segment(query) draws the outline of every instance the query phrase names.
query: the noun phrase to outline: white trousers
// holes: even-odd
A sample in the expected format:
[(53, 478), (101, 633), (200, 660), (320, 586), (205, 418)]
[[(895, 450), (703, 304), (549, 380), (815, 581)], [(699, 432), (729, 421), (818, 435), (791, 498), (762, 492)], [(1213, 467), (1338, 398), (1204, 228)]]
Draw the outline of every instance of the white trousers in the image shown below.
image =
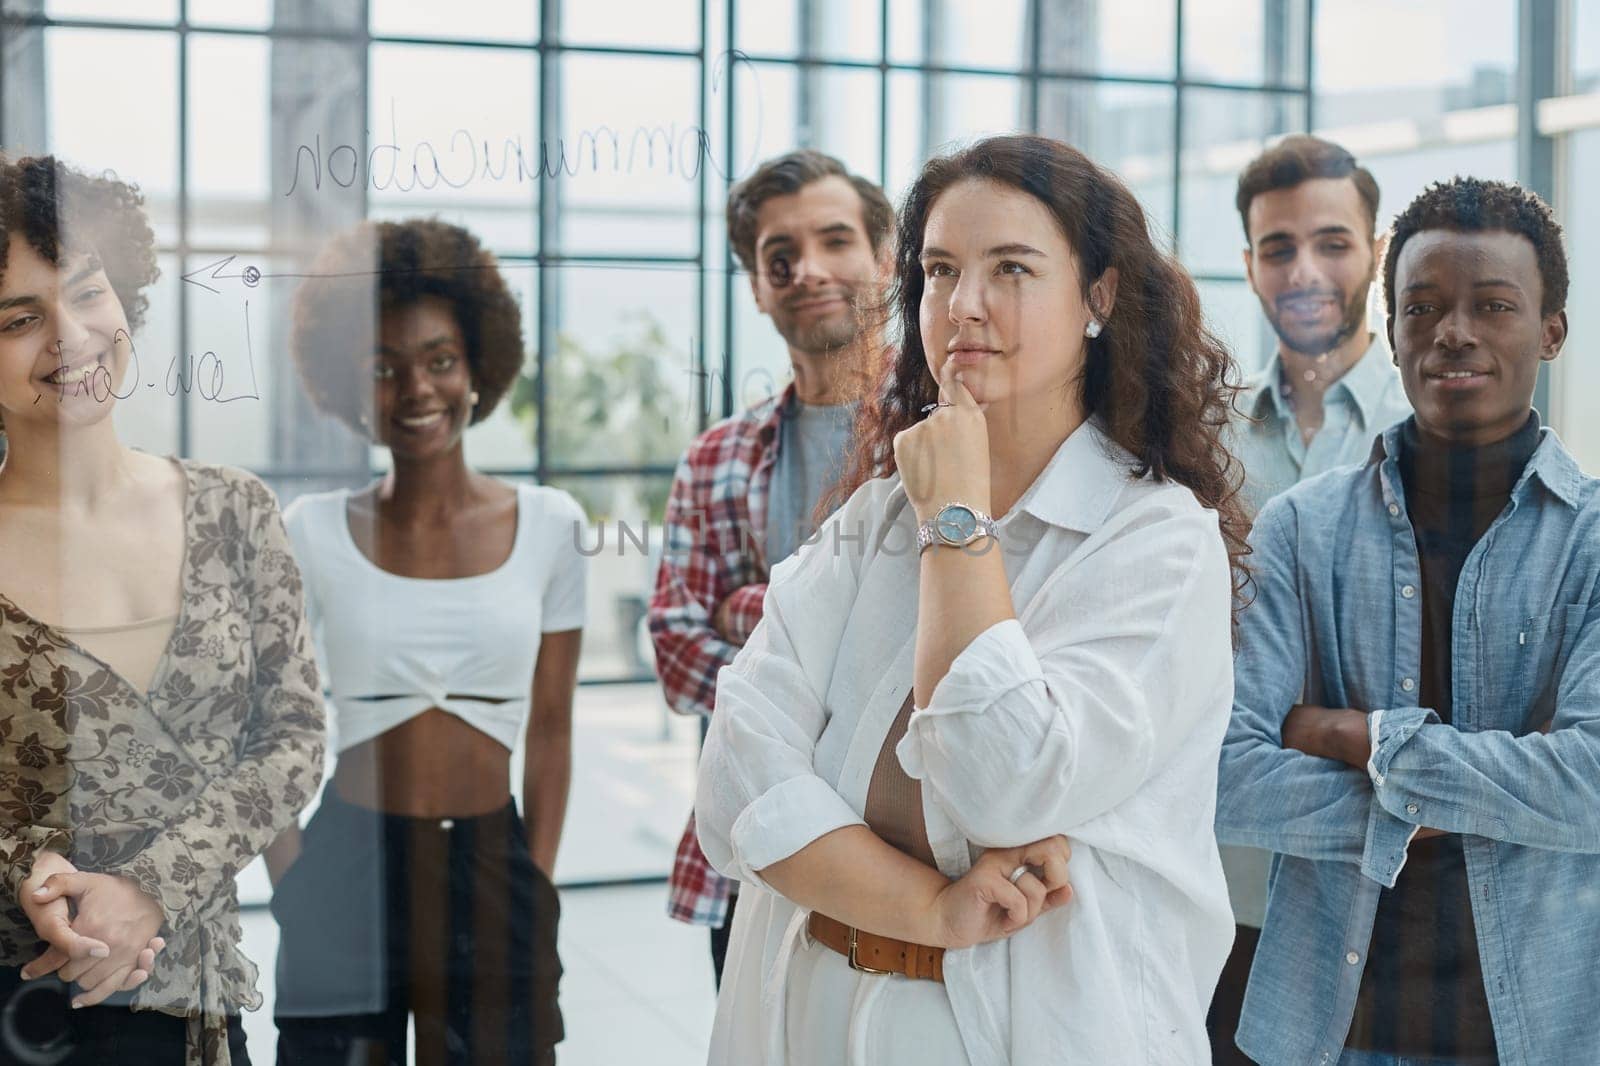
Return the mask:
[(944, 984), (929, 980), (864, 974), (851, 969), (845, 957), (803, 935), (791, 961), (787, 990), (787, 1051), (789, 1066), (970, 1066)]

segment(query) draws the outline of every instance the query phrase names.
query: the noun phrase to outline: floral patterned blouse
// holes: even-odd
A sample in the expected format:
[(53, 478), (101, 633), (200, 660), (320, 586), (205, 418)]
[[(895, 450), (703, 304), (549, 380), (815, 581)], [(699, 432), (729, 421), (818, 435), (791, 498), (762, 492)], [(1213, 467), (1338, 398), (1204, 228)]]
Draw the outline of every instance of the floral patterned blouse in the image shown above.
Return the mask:
[(159, 902), (164, 913), (167, 947), (157, 957), (151, 977), (131, 996), (133, 1009), (154, 1009), (188, 1018), (188, 1066), (228, 1066), (226, 1015), (260, 1007), (256, 967), (241, 952), (235, 876), (296, 818), (321, 782), (325, 726), (318, 677), (302, 606), (302, 585), (273, 496), (259, 480), (240, 471), (185, 461), (185, 547), (180, 614), (147, 692), (140, 692), (101, 661), (0, 595), (0, 878), (0, 966), (30, 962), (44, 948), (16, 900), (39, 848), (58, 850), (82, 870), (128, 876)]

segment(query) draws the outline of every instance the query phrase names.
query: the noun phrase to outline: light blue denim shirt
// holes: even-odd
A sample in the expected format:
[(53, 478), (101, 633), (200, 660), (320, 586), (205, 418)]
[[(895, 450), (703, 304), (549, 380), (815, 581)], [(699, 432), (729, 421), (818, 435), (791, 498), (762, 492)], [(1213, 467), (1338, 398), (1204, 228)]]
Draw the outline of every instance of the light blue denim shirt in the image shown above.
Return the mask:
[[(1366, 462), (1305, 481), (1266, 505), (1253, 530), (1254, 601), (1242, 612), (1233, 714), (1221, 760), (1217, 829), (1220, 841), (1274, 850), (1267, 913), (1237, 1036), (1241, 1049), (1268, 1066), (1335, 1063), (1347, 1035), (1381, 888), (1394, 885), (1418, 825), (1462, 834), (1486, 989), (1501, 1060), (1508, 1066), (1589, 1066), (1600, 1061), (1600, 660), (1600, 492), (1548, 428), (1502, 513), (1468, 555), (1459, 578), (1452, 633), (1453, 726), (1416, 702), (1422, 636), (1420, 568), (1398, 470), (1399, 425), (1386, 430)], [(1280, 747), (1282, 721), (1296, 702), (1379, 712), (1368, 772)], [(1548, 736), (1537, 729), (1554, 716)]]
[(1257, 514), (1267, 501), (1302, 480), (1343, 465), (1358, 464), (1366, 458), (1377, 435), (1412, 412), (1384, 339), (1378, 334), (1360, 360), (1328, 388), (1324, 398), (1324, 422), (1308, 444), (1303, 440), (1292, 409), (1283, 394), (1283, 361), (1276, 353), (1265, 367), (1247, 379), (1236, 403), (1238, 412), (1230, 422), (1226, 445), (1246, 471), (1242, 494), (1248, 510)]
[[(1308, 445), (1302, 437), (1293, 412), (1283, 394), (1283, 360), (1275, 353), (1267, 366), (1246, 380), (1224, 443), (1246, 472), (1240, 495), (1251, 515), (1257, 513), (1270, 499), (1301, 481), (1341, 466), (1361, 463), (1370, 453), (1376, 436), (1390, 425), (1403, 420), (1412, 412), (1385, 340), (1377, 333), (1362, 358), (1326, 390), (1323, 423)], [(1223, 845), (1221, 853), (1236, 923), (1259, 929), (1264, 919), (1270, 854), (1256, 850)]]

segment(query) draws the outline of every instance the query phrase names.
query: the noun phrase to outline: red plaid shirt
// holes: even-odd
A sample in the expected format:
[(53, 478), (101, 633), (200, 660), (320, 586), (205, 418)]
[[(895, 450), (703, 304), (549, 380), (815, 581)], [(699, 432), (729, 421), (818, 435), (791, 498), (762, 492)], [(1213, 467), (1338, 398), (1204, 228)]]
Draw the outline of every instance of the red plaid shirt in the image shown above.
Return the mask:
[[(780, 394), (710, 428), (693, 442), (678, 468), (665, 513), (663, 555), (649, 612), (649, 626), (656, 655), (656, 668), (670, 706), (679, 713), (709, 716), (714, 708), (716, 675), (734, 656), (760, 620), (768, 573), (764, 550), (768, 499), (783, 409), (794, 401), (792, 384)], [(677, 850), (670, 882), (668, 914), (684, 922), (719, 927), (725, 922), (732, 883), (712, 870), (698, 845), (692, 815)], [(724, 640), (713, 627), (714, 612), (727, 600), (727, 619), (737, 643)]]

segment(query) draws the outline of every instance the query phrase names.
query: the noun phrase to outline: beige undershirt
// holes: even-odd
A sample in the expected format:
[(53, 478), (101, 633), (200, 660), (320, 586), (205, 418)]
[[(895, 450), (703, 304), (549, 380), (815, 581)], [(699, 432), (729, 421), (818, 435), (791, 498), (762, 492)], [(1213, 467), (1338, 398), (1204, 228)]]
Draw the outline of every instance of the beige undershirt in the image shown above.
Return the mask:
[(922, 808), (921, 783), (905, 774), (896, 754), (895, 748), (907, 732), (909, 719), (913, 711), (913, 695), (909, 692), (887, 734), (871, 775), (863, 817), (874, 833), (896, 848), (933, 868), (938, 868), (928, 839)]
[(112, 668), (138, 692), (146, 693), (168, 644), (178, 616), (176, 612), (168, 615), (119, 625), (82, 627), (54, 626), (56, 630)]

